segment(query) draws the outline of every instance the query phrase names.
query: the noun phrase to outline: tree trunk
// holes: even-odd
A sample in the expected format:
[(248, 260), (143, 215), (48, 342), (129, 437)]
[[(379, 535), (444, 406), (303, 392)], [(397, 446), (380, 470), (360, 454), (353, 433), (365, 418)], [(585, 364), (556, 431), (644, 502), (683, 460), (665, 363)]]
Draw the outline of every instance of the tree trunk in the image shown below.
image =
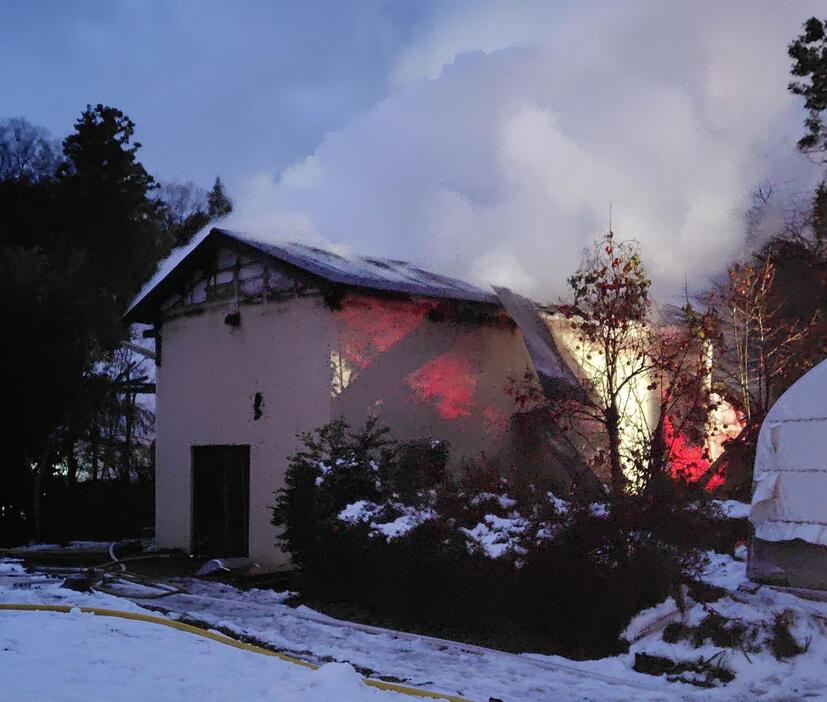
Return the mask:
[(605, 421), (608, 439), (609, 449), (611, 486), (613, 494), (618, 495), (622, 494), (625, 490), (626, 480), (623, 472), (620, 451), (620, 438), (619, 413), (614, 402), (610, 402), (609, 406), (605, 409)]
[(667, 444), (666, 436), (665, 423), (666, 409), (661, 407), (658, 423), (653, 434), (650, 447), (649, 467), (649, 474), (653, 475), (661, 473), (665, 473), (667, 467), (669, 448)]
[(94, 434), (91, 440), (91, 477), (92, 481), (97, 481), (98, 477), (98, 447), (97, 436), (98, 435)]
[(134, 427), (135, 394), (127, 394), (125, 397), (125, 431), (122, 458), (122, 479), (127, 483), (130, 481), (132, 472), (132, 443)]
[(35, 470), (33, 501), (33, 538), (35, 542), (40, 542), (42, 533), (41, 514), (41, 495), (42, 473), (42, 468), (39, 462)]
[(67, 436), (64, 447), (67, 465), (67, 481), (71, 486), (77, 483), (78, 462), (75, 453), (75, 443), (73, 438)]
[(51, 452), (51, 444), (47, 444), (47, 446), (40, 455), (35, 468), (33, 503), (33, 536), (35, 541), (39, 542), (42, 538), (42, 487), (43, 479), (46, 474), (48, 462)]

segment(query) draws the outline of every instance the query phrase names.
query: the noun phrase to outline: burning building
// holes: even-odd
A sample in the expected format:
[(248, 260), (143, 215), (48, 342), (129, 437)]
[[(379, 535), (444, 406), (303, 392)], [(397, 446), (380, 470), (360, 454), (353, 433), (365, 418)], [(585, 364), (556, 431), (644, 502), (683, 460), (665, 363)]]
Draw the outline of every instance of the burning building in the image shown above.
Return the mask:
[[(215, 228), (131, 306), (124, 319), (150, 325), (156, 341), (156, 538), (159, 545), (207, 555), (246, 556), (262, 564), (279, 565), (286, 560), (277, 548), (270, 506), (283, 483), (288, 457), (302, 446), (298, 435), (339, 417), (358, 427), (373, 413), (392, 429), (395, 439), (436, 438), (450, 442), (453, 455), (532, 470), (563, 492), (575, 485), (598, 491), (601, 483), (587, 465), (580, 445), (516, 402), (507, 390), (516, 377), (528, 378), (548, 394), (579, 391), (585, 370), (564, 331), (528, 300), (502, 288), (491, 292), (393, 260), (340, 255), (299, 244), (270, 245)], [(653, 410), (642, 388), (638, 404), (649, 421)]]
[[(273, 246), (214, 228), (183, 260), (133, 304), (124, 319), (151, 325), (156, 341), (156, 537), (159, 545), (207, 554), (247, 556), (261, 563), (277, 564), (284, 559), (275, 546), (276, 536), (269, 517), (274, 492), (282, 485), (288, 456), (301, 447), (298, 434), (340, 417), (358, 426), (373, 412), (401, 439), (431, 437), (449, 441), (456, 455), (507, 461), (551, 461), (540, 436), (534, 443), (516, 419), (517, 407), (506, 391), (510, 375), (534, 367), (518, 327), (493, 293), (392, 260), (346, 257), (296, 244)], [(586, 470), (575, 460), (557, 461), (561, 482), (571, 481), (571, 470)]]

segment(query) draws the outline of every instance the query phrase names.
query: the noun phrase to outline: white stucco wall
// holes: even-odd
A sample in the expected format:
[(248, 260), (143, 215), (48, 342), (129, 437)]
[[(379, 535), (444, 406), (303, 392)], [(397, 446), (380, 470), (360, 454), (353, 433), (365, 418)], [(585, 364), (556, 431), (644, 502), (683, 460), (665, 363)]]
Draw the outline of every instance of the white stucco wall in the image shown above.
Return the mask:
[[(192, 445), (246, 444), (250, 446), (250, 489), (249, 554), (252, 560), (270, 566), (287, 565), (288, 559), (276, 548), (276, 532), (270, 523), (274, 492), (282, 486), (288, 456), (301, 446), (296, 434), (318, 427), (338, 416), (359, 427), (371, 412), (377, 413), (398, 439), (436, 437), (450, 441), (454, 458), (494, 457), (509, 444), (508, 425), (516, 406), (506, 392), (509, 374), (520, 376), (531, 363), (519, 331), (506, 323), (483, 324), (453, 320), (434, 321), (420, 316), (415, 326), (405, 320), (404, 302), (386, 305), (382, 298), (368, 297), (369, 306), (332, 311), (319, 297), (297, 297), (286, 301), (240, 306), (241, 324), (236, 328), (224, 324), (225, 315), (234, 309), (231, 303), (194, 315), (165, 320), (161, 330), (161, 365), (157, 371), (156, 538), (159, 546), (190, 550), (192, 515)], [(353, 344), (370, 357), (367, 367), (352, 368), (345, 387), (335, 387), (331, 358)], [(256, 392), (263, 393), (263, 417), (254, 421), (253, 403)]]
[[(250, 489), (249, 556), (255, 561), (271, 565), (281, 565), (287, 560), (275, 547), (276, 533), (270, 522), (274, 491), (282, 485), (287, 456), (299, 446), (295, 434), (328, 422), (330, 411), (329, 351), (333, 332), (331, 314), (319, 298), (297, 298), (282, 304), (272, 303), (240, 307), (241, 323), (237, 329), (224, 323), (227, 306), (195, 316), (177, 317), (162, 326), (162, 363), (157, 372), (156, 515), (156, 537), (159, 547), (191, 548), (191, 447), (195, 445), (250, 444)], [(263, 394), (263, 416), (256, 422), (253, 417), (253, 402), (256, 391)]]

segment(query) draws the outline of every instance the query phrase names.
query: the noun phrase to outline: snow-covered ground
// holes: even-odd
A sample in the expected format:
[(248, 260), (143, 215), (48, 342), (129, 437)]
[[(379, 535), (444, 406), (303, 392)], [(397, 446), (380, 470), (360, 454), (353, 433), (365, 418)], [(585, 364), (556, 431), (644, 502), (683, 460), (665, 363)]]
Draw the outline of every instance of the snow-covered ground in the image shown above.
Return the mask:
[[(761, 628), (782, 612), (790, 619), (793, 636), (808, 647), (806, 652), (783, 663), (766, 651), (734, 652), (705, 644), (697, 649), (684, 642), (669, 644), (661, 640), (664, 623), (681, 619), (670, 600), (638, 616), (628, 631), (634, 641), (628, 654), (595, 661), (573, 662), (556, 656), (510, 654), (338, 621), (304, 607), (294, 609), (284, 604), (285, 594), (262, 590), (240, 591), (220, 583), (190, 579), (176, 581), (187, 593), (147, 601), (127, 599), (139, 593), (134, 584), (123, 588), (123, 598), (99, 593), (79, 593), (59, 587), (60, 581), (42, 578), (15, 589), (13, 582), (20, 565), (0, 562), (0, 601), (56, 603), (138, 610), (140, 601), (163, 607), (172, 618), (192, 618), (249, 637), (310, 661), (348, 663), (373, 677), (383, 677), (484, 702), (493, 697), (506, 701), (585, 700), (617, 701), (624, 700), (773, 700), (827, 699), (827, 604), (812, 602), (747, 583), (744, 563), (713, 554), (707, 580), (730, 591), (730, 596), (705, 605), (691, 603), (684, 620), (695, 623), (713, 608)], [(50, 679), (58, 690), (75, 690), (78, 697), (36, 693), (35, 688), (20, 687), (9, 699), (99, 699), (96, 688), (128, 679), (145, 686), (156, 665), (161, 683), (140, 699), (171, 699), (184, 688), (208, 699), (228, 698), (255, 699), (269, 690), (271, 699), (343, 700), (338, 687), (363, 694), (379, 694), (361, 685), (349, 667), (324, 668), (317, 675), (262, 656), (203, 641), (192, 635), (170, 630), (148, 634), (153, 625), (97, 619), (90, 615), (38, 615), (0, 611), (0, 679), (7, 680), (11, 672), (49, 665), (51, 678), (29, 683), (42, 692)], [(633, 672), (634, 654), (640, 652), (682, 660), (715, 657), (736, 673), (734, 682), (709, 690)], [(89, 657), (79, 653), (92, 638), (90, 651), (102, 650)], [(165, 671), (174, 671), (174, 679), (164, 681)], [(109, 669), (96, 679), (94, 669)], [(224, 667), (238, 666), (239, 674)], [(217, 691), (206, 695), (211, 683)], [(289, 691), (278, 696), (275, 689)]]
[(176, 702), (188, 699), (224, 701), (228, 700), (298, 702), (378, 702), (395, 700), (399, 695), (367, 687), (353, 668), (347, 664), (331, 663), (315, 671), (231, 647), (183, 632), (145, 622), (100, 617), (75, 610), (68, 614), (45, 612), (2, 612), (0, 619), (0, 669), (2, 676), (1, 699), (25, 701), (46, 700), (57, 702), (100, 700)]
[[(692, 697), (701, 700), (760, 700), (776, 702), (789, 702), (801, 700), (827, 700), (827, 603), (808, 600), (748, 581), (746, 577), (746, 563), (723, 555), (710, 553), (710, 562), (703, 579), (708, 583), (727, 590), (727, 595), (713, 602), (699, 603), (688, 600), (686, 610), (681, 614), (671, 599), (639, 614), (630, 624), (625, 633), (626, 639), (632, 642), (629, 655), (644, 653), (683, 662), (702, 660), (723, 666), (736, 675), (733, 682), (714, 689), (696, 692)], [(697, 647), (684, 641), (669, 643), (663, 640), (663, 628), (669, 621), (695, 628), (711, 615), (719, 615), (731, 625), (738, 625), (747, 633), (743, 647), (739, 649), (716, 646), (708, 639)], [(779, 618), (787, 622), (793, 639), (806, 651), (785, 660), (779, 660), (771, 653), (769, 640), (775, 623)]]

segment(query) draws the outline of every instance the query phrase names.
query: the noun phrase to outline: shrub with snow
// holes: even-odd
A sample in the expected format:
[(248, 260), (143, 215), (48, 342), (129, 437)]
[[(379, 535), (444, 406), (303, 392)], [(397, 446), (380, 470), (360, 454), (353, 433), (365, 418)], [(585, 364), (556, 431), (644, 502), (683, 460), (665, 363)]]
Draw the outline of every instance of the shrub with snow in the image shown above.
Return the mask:
[(646, 491), (591, 504), (566, 499), (530, 484), (516, 484), (501, 467), (470, 463), (449, 470), (449, 451), (445, 443), (429, 441), (399, 443), (388, 440), (388, 431), (373, 420), (356, 432), (342, 422), (333, 422), (304, 437), (305, 449), (291, 457), (285, 488), (278, 493), (272, 522), (283, 529), (281, 539), (298, 569), (303, 595), (318, 604), (335, 603), (365, 618), (402, 628), (419, 629), (520, 650), (530, 648), (583, 656), (603, 655), (622, 649), (620, 634), (634, 614), (678, 591), (680, 583), (696, 574), (716, 529), (709, 526), (717, 508), (701, 492), (666, 477), (650, 480)]

